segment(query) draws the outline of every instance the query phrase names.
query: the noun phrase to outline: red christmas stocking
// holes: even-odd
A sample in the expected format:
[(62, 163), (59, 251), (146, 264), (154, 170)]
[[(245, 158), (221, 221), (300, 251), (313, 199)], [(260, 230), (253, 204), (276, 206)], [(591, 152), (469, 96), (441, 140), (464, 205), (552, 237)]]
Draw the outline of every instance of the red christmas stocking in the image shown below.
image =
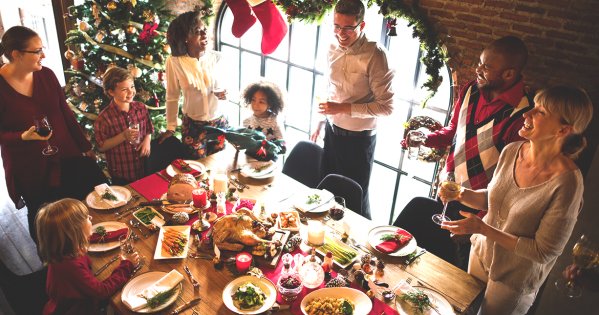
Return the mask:
[(250, 6), (246, 0), (225, 0), (228, 6), (231, 10), (234, 16), (234, 19), (232, 29), (232, 33), (236, 38), (240, 38), (256, 21), (256, 16), (252, 15), (252, 11)]
[[(272, 2), (271, 0), (267, 0), (252, 7), (254, 13), (262, 25), (263, 31), (261, 46), (262, 53), (268, 55), (275, 51), (278, 46), (287, 33), (288, 27), (280, 12)], [(260, 1), (251, 0), (250, 3)]]

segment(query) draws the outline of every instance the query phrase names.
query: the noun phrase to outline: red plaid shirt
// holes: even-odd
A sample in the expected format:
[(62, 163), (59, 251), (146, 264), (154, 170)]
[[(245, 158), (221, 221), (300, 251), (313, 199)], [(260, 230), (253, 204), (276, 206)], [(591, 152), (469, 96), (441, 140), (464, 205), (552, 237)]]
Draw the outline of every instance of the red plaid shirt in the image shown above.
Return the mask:
[[(146, 135), (151, 134), (154, 129), (150, 119), (149, 114), (144, 104), (139, 102), (131, 102), (129, 112), (120, 111), (114, 102), (111, 102), (100, 114), (96, 120), (94, 126), (96, 141), (100, 147), (107, 140), (117, 135), (127, 129), (130, 122), (137, 122), (140, 126), (140, 141), (143, 141)], [(105, 152), (108, 168), (111, 176), (130, 181), (134, 181), (144, 176), (144, 159), (140, 157), (140, 152), (136, 150), (135, 146), (126, 141)]]

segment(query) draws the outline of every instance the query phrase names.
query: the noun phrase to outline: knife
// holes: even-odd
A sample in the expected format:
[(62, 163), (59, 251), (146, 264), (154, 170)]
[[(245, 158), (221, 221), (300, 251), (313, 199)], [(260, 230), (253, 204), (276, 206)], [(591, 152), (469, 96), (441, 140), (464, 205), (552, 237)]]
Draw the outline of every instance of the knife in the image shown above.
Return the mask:
[(182, 305), (177, 308), (172, 312), (169, 314), (174, 315), (179, 314), (184, 311), (200, 303), (201, 299), (201, 297), (196, 297), (194, 298), (188, 302)]
[(121, 256), (117, 255), (112, 258), (95, 272), (94, 271), (94, 276), (97, 276), (109, 266), (114, 262), (119, 259), (119, 257)]

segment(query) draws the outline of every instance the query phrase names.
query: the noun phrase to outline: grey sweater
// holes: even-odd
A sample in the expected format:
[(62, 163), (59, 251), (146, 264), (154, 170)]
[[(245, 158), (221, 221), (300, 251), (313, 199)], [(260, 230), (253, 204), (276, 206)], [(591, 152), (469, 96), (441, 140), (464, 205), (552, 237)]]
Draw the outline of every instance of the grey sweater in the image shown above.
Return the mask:
[(488, 202), (488, 214), (483, 218), (484, 222), (507, 233), (517, 236), (518, 240), (515, 251), (508, 250), (482, 235), (476, 233), (472, 237), (472, 248), (481, 260), (491, 280), (503, 283), (524, 294), (537, 291), (551, 270), (557, 258), (562, 252), (571, 234), (581, 207), (583, 191), (583, 179), (580, 170), (569, 171), (556, 176), (541, 184), (525, 188), (518, 188), (514, 175), (515, 164), (520, 148), (524, 142), (514, 142), (505, 147), (501, 154), (492, 180), (487, 188)]

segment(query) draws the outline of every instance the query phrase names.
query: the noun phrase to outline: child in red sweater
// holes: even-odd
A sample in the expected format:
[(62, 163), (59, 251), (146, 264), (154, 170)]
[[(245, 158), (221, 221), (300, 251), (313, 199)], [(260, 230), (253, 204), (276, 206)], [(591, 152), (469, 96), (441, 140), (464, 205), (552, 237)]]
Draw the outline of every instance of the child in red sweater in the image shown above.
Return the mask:
[(136, 254), (129, 257), (132, 261), (123, 258), (118, 266), (107, 279), (100, 281), (96, 279), (91, 268), (91, 261), (87, 253), (89, 238), (93, 234), (91, 219), (87, 207), (80, 201), (73, 199), (63, 199), (44, 206), (38, 213), (36, 219), (36, 228), (39, 241), (38, 248), (39, 254), (44, 264), (48, 266), (46, 289), (49, 299), (44, 308), (43, 314), (99, 314), (101, 308), (111, 296), (121, 289), (131, 276), (135, 265), (139, 264), (139, 258)]

